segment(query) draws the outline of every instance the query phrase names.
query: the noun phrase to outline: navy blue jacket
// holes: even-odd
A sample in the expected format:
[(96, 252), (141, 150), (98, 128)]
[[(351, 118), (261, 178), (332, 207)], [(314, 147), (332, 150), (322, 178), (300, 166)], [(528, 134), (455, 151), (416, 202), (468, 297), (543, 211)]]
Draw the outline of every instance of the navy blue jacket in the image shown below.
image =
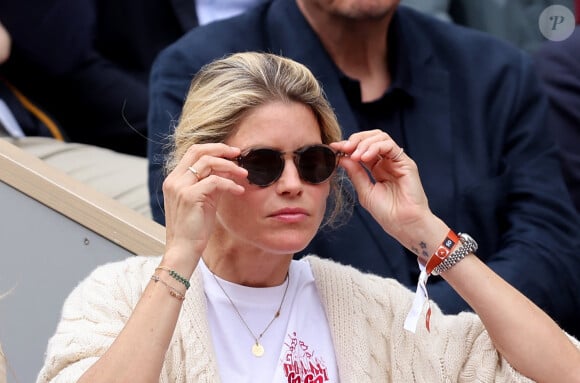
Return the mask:
[[(580, 268), (579, 221), (566, 190), (558, 164), (555, 146), (544, 124), (547, 103), (532, 69), (529, 57), (522, 52), (482, 33), (438, 21), (401, 6), (394, 19), (393, 28), (398, 28), (399, 43), (407, 47), (410, 72), (408, 87), (413, 95), (413, 105), (404, 114), (405, 150), (417, 163), (432, 210), (456, 231), (470, 233), (480, 244), (479, 257), (498, 273), (542, 307), (567, 329), (580, 335)], [(339, 81), (340, 74), (293, 0), (275, 0), (270, 4), (232, 19), (211, 24), (194, 30), (163, 51), (154, 64), (151, 75), (149, 126), (150, 192), (156, 220), (163, 223), (162, 194), (164, 143), (178, 117), (192, 77), (205, 63), (230, 53), (244, 51), (266, 51), (285, 55), (307, 65), (321, 82), (346, 136), (358, 131), (359, 127)], [(320, 232), (306, 250), (367, 271), (394, 278), (414, 289), (418, 273), (416, 260), (382, 229), (362, 207), (357, 206), (350, 221), (340, 229)], [(441, 278), (431, 278), (429, 294), (447, 313), (456, 313), (469, 307)]]
[(551, 107), (548, 119), (548, 126), (554, 132), (559, 148), (560, 157), (566, 182), (577, 210), (580, 212), (580, 24), (568, 39), (560, 42), (547, 42), (535, 53), (536, 66), (547, 92)]

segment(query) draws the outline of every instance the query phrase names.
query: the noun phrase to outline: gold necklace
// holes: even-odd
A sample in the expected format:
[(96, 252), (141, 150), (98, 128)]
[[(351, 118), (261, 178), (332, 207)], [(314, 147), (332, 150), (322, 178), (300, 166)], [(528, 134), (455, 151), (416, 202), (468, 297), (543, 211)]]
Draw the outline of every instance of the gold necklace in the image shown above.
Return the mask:
[(261, 333), (257, 336), (254, 334), (234, 303), (224, 288), (219, 281), (215, 274), (211, 272), (214, 279), (227, 298), (242, 322), (255, 341), (252, 347), (252, 354), (257, 357), (263, 356), (265, 350), (262, 344), (260, 344), (260, 340), (262, 337), (270, 327), (274, 320), (280, 316), (281, 309), (285, 299), (289, 284), (289, 272), (287, 272), (286, 277), (287, 283), (279, 306), (272, 319)]

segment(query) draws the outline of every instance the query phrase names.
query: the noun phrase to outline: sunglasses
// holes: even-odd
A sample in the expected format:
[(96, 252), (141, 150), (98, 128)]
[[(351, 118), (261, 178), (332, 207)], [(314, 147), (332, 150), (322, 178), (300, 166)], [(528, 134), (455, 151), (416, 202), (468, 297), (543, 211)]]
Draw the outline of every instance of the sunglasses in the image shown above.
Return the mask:
[[(293, 152), (293, 158), (300, 177), (303, 181), (312, 184), (320, 184), (330, 178), (337, 166), (342, 153), (336, 152), (327, 145), (317, 144), (303, 147)], [(253, 184), (263, 187), (269, 186), (277, 181), (282, 175), (285, 165), (284, 152), (269, 148), (254, 148), (243, 152), (240, 156), (235, 159), (239, 165), (248, 171), (247, 179)]]

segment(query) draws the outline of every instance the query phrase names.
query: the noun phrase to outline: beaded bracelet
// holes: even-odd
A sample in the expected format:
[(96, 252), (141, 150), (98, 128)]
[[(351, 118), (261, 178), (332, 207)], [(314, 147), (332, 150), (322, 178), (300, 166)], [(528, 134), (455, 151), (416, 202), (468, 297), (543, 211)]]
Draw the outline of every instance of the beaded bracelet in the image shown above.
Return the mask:
[(157, 270), (164, 270), (168, 272), (170, 276), (179, 282), (183, 284), (186, 288), (186, 291), (190, 286), (190, 282), (185, 278), (175, 271), (167, 267), (163, 266), (160, 266), (155, 269)]
[(172, 287), (158, 276), (154, 274), (154, 275), (151, 276), (151, 281), (152, 279), (155, 283), (160, 282), (166, 286), (171, 296), (176, 298), (182, 301), (185, 300), (185, 295), (181, 293), (174, 288)]

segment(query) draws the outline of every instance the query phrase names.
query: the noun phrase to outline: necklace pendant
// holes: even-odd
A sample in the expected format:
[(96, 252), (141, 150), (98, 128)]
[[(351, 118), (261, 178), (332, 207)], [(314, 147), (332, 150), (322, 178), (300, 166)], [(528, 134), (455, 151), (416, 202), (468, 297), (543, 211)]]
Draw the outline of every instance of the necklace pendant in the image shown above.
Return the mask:
[(257, 357), (259, 357), (263, 356), (264, 352), (264, 347), (260, 344), (257, 341), (252, 347), (252, 354)]

